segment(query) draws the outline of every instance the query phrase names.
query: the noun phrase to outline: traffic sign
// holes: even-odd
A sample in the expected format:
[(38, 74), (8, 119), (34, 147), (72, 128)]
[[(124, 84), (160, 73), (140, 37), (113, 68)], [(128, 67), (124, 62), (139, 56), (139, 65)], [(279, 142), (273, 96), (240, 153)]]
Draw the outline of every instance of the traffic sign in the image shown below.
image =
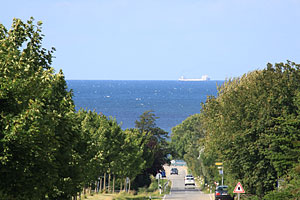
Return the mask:
[(219, 166), (224, 164), (221, 162), (216, 162), (215, 165), (219, 165)]
[(157, 173), (156, 175), (156, 179), (161, 179), (162, 177), (161, 173)]
[(233, 192), (234, 193), (245, 193), (245, 192), (240, 182), (238, 182)]

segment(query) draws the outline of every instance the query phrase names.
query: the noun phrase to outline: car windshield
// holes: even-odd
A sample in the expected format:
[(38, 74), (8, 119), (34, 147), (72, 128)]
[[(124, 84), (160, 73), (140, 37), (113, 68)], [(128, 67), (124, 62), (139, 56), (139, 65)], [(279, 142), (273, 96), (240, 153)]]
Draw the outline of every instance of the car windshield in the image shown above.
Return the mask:
[(218, 186), (216, 190), (218, 191), (222, 191), (227, 192), (227, 190), (228, 186), (219, 186), (219, 188)]
[(188, 177), (187, 180), (194, 180), (194, 178), (192, 177)]

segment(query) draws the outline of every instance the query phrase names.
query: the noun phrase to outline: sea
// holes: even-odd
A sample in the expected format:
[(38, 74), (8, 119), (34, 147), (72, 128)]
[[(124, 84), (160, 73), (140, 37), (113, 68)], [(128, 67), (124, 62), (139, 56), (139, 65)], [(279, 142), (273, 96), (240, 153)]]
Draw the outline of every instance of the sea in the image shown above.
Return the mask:
[(216, 96), (217, 94), (217, 86), (222, 85), (224, 81), (172, 81), (168, 80), (164, 81), (157, 80), (153, 81), (145, 80), (87, 80), (67, 80), (68, 90), (72, 89), (74, 95), (73, 99), (77, 110), (81, 109), (91, 110), (114, 118), (121, 125), (122, 129), (131, 128), (135, 128), (135, 121), (146, 111), (152, 110), (157, 118), (156, 125), (166, 131), (170, 134), (172, 128), (179, 124), (188, 117), (196, 113), (200, 113), (201, 107), (201, 103), (205, 103), (207, 96), (211, 95)]

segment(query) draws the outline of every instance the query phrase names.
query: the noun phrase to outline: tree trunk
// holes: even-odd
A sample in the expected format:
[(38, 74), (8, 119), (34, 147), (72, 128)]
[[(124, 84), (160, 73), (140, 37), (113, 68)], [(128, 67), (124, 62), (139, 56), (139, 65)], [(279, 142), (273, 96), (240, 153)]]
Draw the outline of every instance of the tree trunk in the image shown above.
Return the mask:
[(97, 181), (95, 181), (96, 185), (95, 188), (96, 186), (95, 191), (98, 195), (99, 191), (99, 189), (100, 179), (97, 179)]
[(129, 180), (128, 193), (130, 192), (131, 186), (131, 180), (129, 178)]
[(102, 178), (100, 178), (100, 187), (99, 188), (101, 194), (102, 191)]
[(112, 193), (116, 192), (115, 191), (115, 175), (113, 175), (113, 189)]
[(126, 193), (127, 189), (126, 177), (124, 183), (124, 189)]
[(124, 182), (120, 181), (120, 193), (122, 191), (123, 187), (122, 183)]
[(109, 173), (108, 182), (108, 191), (110, 194), (111, 190), (111, 186), (110, 188), (111, 185), (111, 181), (110, 183), (111, 179), (111, 173)]
[(103, 187), (103, 191), (106, 192), (106, 173), (104, 173), (104, 180)]

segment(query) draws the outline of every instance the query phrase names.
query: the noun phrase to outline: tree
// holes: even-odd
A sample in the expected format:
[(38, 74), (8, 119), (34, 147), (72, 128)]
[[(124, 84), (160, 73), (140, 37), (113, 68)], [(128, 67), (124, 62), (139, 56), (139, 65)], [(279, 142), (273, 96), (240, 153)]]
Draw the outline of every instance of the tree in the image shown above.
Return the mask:
[(242, 181), (246, 190), (261, 197), (268, 192), (274, 189), (278, 178), (282, 176), (288, 172), (298, 160), (300, 153), (297, 147), (300, 136), (298, 130), (299, 118), (298, 95), (300, 86), (299, 65), (289, 61), (286, 63), (279, 63), (274, 65), (268, 64), (266, 69), (258, 71), (254, 71), (237, 78), (227, 81), (219, 88), (218, 97), (209, 97), (206, 102), (202, 107), (201, 114), (201, 121), (206, 133), (205, 148), (206, 153), (217, 156), (217, 158), (223, 161), (224, 167), (227, 173), (227, 178), (233, 186), (235, 181)]
[(51, 66), (54, 49), (48, 51), (42, 47), (41, 21), (34, 25), (33, 22), (33, 17), (25, 23), (18, 19), (13, 20), (12, 28), (8, 31), (3, 25), (0, 25), (0, 81), (1, 85), (0, 96), (0, 180), (1, 195), (9, 199), (44, 199), (47, 195), (49, 198), (66, 197), (70, 197), (73, 193), (77, 191), (77, 183), (79, 182), (76, 163), (78, 158), (76, 147), (78, 140), (77, 128), (74, 116), (74, 104), (72, 100), (72, 93), (67, 90), (66, 84), (62, 72), (55, 74)]
[[(92, 184), (100, 177), (104, 175), (107, 182), (110, 183), (110, 179), (107, 181), (105, 174), (109, 174), (113, 176), (113, 183), (115, 183), (115, 177), (117, 181), (122, 182), (127, 177), (133, 180), (145, 167), (145, 159), (142, 157), (145, 145), (148, 141), (145, 132), (141, 132), (136, 129), (130, 129), (123, 131), (117, 123), (115, 119), (107, 117), (101, 114), (97, 114), (96, 112), (80, 110), (77, 114), (80, 124), (82, 135), (80, 146), (82, 160), (83, 170), (82, 172), (84, 180), (83, 185), (88, 186)], [(113, 185), (113, 191), (114, 189), (114, 184)]]
[[(196, 114), (191, 116), (186, 119), (180, 124), (172, 128), (171, 141), (171, 145), (175, 150), (178, 155), (179, 160), (184, 158), (184, 157), (188, 152), (191, 148), (195, 149), (194, 143), (199, 143), (199, 139), (205, 138), (204, 137), (204, 133), (201, 126), (200, 118), (200, 114)], [(198, 153), (201, 147), (197, 147), (197, 149)]]
[(300, 189), (299, 191), (300, 185), (300, 164), (296, 164), (294, 168), (290, 169), (288, 173), (283, 178), (285, 179), (281, 179), (284, 181), (279, 185), (278, 189), (267, 193), (267, 195), (265, 195), (263, 199), (266, 200), (286, 200), (295, 199), (295, 200), (300, 198)]
[(118, 162), (116, 162), (116, 166), (118, 166), (117, 170), (119, 171), (118, 175), (120, 176), (121, 180), (123, 180), (127, 177), (131, 179), (129, 180), (134, 180), (138, 174), (139, 174), (144, 170), (146, 165), (146, 161), (143, 156), (145, 147), (147, 143), (147, 137), (144, 132), (142, 133), (136, 129), (126, 129), (124, 132), (125, 138), (123, 143), (121, 146), (121, 152), (119, 156)]
[(81, 152), (80, 154), (82, 159), (82, 171), (80, 172), (83, 176), (83, 181), (82, 186), (88, 186), (96, 180), (101, 175), (105, 172), (104, 167), (103, 145), (102, 142), (104, 128), (102, 128), (107, 122), (106, 116), (99, 115), (95, 112), (90, 111), (86, 111), (81, 109), (77, 112), (77, 116), (80, 122), (82, 137), (80, 143), (79, 148)]
[(153, 112), (154, 111), (145, 111), (140, 117), (140, 121), (136, 121), (136, 127), (140, 132), (145, 134), (144, 141), (148, 141), (143, 152), (143, 157), (146, 162), (146, 168), (143, 173), (138, 175), (136, 179), (134, 187), (139, 187), (151, 184), (150, 183), (150, 175), (156, 175), (159, 171), (163, 170), (163, 165), (169, 161), (167, 156), (170, 152), (170, 149), (166, 140), (168, 137), (168, 133), (160, 128), (156, 126), (155, 122), (157, 118)]
[(205, 131), (202, 126), (201, 115), (199, 114), (194, 114), (186, 119), (180, 124), (172, 128), (171, 142), (171, 146), (175, 152), (176, 158), (185, 160), (188, 167), (194, 175), (198, 176), (203, 177), (206, 183), (213, 184), (213, 182), (218, 181), (217, 169), (215, 167), (215, 162), (218, 157), (214, 154), (210, 154), (207, 150), (204, 145), (206, 139), (205, 136)]

